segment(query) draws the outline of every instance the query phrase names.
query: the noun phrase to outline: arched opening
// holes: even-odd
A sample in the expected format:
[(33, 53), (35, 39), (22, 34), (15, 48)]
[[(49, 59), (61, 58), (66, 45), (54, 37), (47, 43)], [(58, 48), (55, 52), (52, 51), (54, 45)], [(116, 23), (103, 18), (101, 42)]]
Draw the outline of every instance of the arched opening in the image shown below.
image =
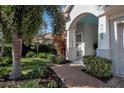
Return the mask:
[(70, 29), (76, 29), (75, 32), (75, 43), (76, 47), (75, 45), (76, 49), (76, 59), (79, 59), (86, 55), (96, 55), (96, 51), (98, 42), (98, 18), (92, 14), (88, 13), (84, 13), (86, 14), (82, 14), (80, 15), (76, 18), (75, 19), (72, 23)]

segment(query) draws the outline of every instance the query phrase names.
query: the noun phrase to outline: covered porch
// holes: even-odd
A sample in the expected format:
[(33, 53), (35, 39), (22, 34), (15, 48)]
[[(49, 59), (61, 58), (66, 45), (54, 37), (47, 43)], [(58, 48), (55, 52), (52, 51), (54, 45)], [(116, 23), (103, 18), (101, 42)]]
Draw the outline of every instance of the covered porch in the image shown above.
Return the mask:
[[(82, 7), (82, 11), (79, 12), (81, 13), (75, 12), (72, 10), (70, 14), (66, 23), (67, 36), (66, 47), (66, 59), (71, 61), (75, 63), (82, 64), (82, 57), (87, 55), (91, 55), (98, 56), (108, 59), (111, 59), (111, 52), (110, 43), (109, 26), (109, 20), (107, 15), (101, 15), (102, 13), (96, 10), (96, 11), (91, 10), (96, 7), (93, 6), (87, 6), (90, 7), (89, 10), (84, 10), (86, 12), (82, 12), (83, 10), (83, 8)], [(73, 8), (76, 10), (80, 7), (77, 6)], [(87, 7), (83, 6), (85, 8)], [(79, 14), (76, 14), (77, 13)]]
[(84, 13), (86, 14), (83, 14), (74, 19), (70, 28), (70, 30), (67, 35), (68, 39), (67, 40), (67, 45), (69, 45), (67, 49), (68, 49), (66, 55), (67, 53), (67, 59), (73, 61), (74, 63), (78, 63), (78, 64), (82, 63), (82, 60), (81, 60), (83, 56), (88, 55), (96, 55), (96, 51), (98, 42), (98, 19), (95, 15), (88, 13)]

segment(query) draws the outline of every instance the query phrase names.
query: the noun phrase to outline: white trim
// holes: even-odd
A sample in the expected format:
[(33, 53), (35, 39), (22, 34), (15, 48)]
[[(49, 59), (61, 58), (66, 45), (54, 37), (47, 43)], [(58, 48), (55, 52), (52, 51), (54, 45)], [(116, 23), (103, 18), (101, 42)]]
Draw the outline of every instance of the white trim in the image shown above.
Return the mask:
[(119, 42), (118, 44), (119, 40), (119, 35), (118, 37), (119, 33), (118, 29), (119, 31), (118, 26), (119, 24), (123, 24), (124, 22), (124, 20), (120, 21), (114, 22), (114, 27), (115, 31), (114, 29), (115, 33), (114, 31), (115, 35), (115, 39), (117, 43), (116, 52), (117, 50), (117, 62), (115, 63), (116, 65), (116, 74), (120, 76), (119, 69), (120, 65), (119, 67), (120, 63), (119, 56)]
[(64, 12), (68, 13), (68, 12), (72, 5), (67, 5), (64, 10)]
[(118, 6), (115, 7), (114, 5), (115, 8), (114, 8), (110, 11), (107, 13), (106, 13), (109, 17), (110, 21), (111, 20), (118, 17), (123, 16), (124, 16), (124, 12), (122, 11), (124, 11), (124, 7), (120, 6), (116, 7)]
[(119, 57), (118, 50), (118, 46), (119, 48), (118, 41), (118, 23), (116, 22), (114, 22), (114, 29), (115, 33), (114, 31), (115, 35), (115, 39), (117, 43), (116, 52), (117, 50), (117, 62), (115, 63), (116, 65), (116, 74), (119, 75), (119, 59), (118, 55)]

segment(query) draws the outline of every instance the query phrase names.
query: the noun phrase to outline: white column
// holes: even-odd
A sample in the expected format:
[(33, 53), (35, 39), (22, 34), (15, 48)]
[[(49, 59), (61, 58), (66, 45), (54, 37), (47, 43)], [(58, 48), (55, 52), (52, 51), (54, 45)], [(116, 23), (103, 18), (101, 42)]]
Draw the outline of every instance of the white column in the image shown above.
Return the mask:
[(69, 47), (70, 39), (68, 38), (70, 38), (69, 34), (70, 36), (69, 31), (70, 30), (67, 30), (67, 34), (66, 41), (66, 59), (69, 60)]
[(66, 50), (66, 58), (67, 60), (71, 60), (72, 61), (76, 59), (76, 41), (75, 30), (74, 29), (72, 30), (67, 31), (67, 40), (66, 45), (67, 43)]
[(109, 59), (111, 59), (111, 53), (110, 44), (109, 29), (109, 21), (107, 16), (105, 15), (100, 17), (99, 18), (98, 33), (98, 43), (97, 56), (99, 56)]

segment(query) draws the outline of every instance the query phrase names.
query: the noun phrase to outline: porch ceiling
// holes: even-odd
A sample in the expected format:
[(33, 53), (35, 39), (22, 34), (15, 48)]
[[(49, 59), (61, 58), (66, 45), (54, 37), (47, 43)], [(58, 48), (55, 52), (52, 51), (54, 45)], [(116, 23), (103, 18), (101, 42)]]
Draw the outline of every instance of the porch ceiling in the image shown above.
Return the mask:
[(80, 20), (76, 23), (78, 24), (85, 23), (92, 24), (96, 24), (97, 26), (98, 22), (98, 18), (93, 15), (87, 15), (87, 16), (80, 18)]

